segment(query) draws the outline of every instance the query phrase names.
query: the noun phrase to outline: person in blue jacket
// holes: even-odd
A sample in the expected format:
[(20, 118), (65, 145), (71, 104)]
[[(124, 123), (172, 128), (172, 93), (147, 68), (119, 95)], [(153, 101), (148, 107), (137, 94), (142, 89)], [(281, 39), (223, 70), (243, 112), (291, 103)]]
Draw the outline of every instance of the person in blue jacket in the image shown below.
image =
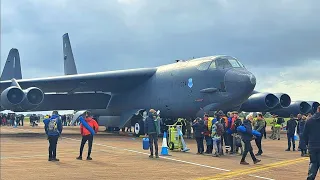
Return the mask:
[(43, 120), (45, 132), (46, 132), (47, 138), (49, 142), (49, 157), (48, 161), (58, 161), (60, 160), (56, 158), (56, 151), (58, 139), (62, 132), (62, 122), (60, 117), (58, 113), (58, 111), (53, 111), (52, 115), (50, 118)]

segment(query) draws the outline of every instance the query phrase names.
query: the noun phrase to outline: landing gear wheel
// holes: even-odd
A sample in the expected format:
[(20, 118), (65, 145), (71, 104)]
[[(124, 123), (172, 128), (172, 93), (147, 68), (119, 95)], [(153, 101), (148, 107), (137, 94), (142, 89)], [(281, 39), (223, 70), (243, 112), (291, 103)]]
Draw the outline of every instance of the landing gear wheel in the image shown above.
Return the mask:
[(171, 142), (169, 144), (169, 149), (172, 150), (174, 149), (174, 144), (175, 143)]
[(139, 137), (140, 135), (144, 135), (144, 125), (142, 119), (140, 122), (139, 120), (136, 124), (135, 122), (134, 129), (134, 133), (136, 137)]

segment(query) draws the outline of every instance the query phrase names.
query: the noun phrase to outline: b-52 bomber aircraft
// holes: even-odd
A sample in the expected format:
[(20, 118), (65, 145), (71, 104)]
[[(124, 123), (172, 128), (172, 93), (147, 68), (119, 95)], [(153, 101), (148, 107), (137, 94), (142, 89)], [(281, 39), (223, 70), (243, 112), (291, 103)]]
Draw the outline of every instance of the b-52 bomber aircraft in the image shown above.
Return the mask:
[[(270, 112), (285, 116), (293, 114), (313, 112), (320, 103), (300, 101), (292, 102), (289, 96), (283, 93), (263, 93), (255, 91), (256, 78), (239, 60), (231, 56), (221, 55), (198, 58), (184, 61), (179, 60), (174, 63), (157, 67), (82, 74), (77, 74), (68, 34), (63, 34), (64, 69), (65, 76), (28, 79), (23, 79), (18, 72), (5, 76), (6, 68), (13, 70), (18, 67), (6, 65), (1, 78), (1, 108), (11, 110), (16, 112), (60, 110), (90, 110), (98, 119), (99, 125), (121, 128), (130, 124), (135, 124), (135, 131), (136, 135), (144, 134), (143, 129), (143, 114), (151, 108), (161, 111), (161, 118), (194, 118), (210, 111), (222, 110), (226, 112), (232, 110), (237, 110), (251, 112)], [(19, 52), (13, 49), (9, 54), (6, 64), (20, 64)]]

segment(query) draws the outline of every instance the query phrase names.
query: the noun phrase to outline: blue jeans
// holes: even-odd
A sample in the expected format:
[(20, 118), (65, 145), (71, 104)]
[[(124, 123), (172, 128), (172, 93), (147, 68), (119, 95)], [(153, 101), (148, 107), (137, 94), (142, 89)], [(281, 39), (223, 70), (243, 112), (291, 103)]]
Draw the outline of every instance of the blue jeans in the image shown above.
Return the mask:
[(287, 134), (288, 143), (288, 147), (289, 151), (291, 147), (291, 141), (292, 143), (293, 149), (295, 149), (295, 145), (294, 134)]

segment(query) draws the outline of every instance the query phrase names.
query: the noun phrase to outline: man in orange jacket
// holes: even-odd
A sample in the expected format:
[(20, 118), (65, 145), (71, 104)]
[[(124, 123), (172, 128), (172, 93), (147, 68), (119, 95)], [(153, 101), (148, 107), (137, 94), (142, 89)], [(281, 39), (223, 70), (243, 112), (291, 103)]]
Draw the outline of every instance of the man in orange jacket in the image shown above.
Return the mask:
[[(80, 155), (75, 159), (82, 160), (82, 154), (84, 146), (88, 140), (88, 153), (87, 160), (92, 160), (91, 156), (90, 158), (92, 147), (93, 139), (93, 135), (91, 135), (90, 131), (87, 129), (81, 124), (80, 126), (80, 130), (82, 137), (82, 139), (80, 149)], [(86, 111), (88, 112), (85, 112), (85, 120), (88, 124), (91, 128), (92, 127), (96, 134), (98, 131), (99, 127), (96, 121), (91, 117), (90, 112)]]

